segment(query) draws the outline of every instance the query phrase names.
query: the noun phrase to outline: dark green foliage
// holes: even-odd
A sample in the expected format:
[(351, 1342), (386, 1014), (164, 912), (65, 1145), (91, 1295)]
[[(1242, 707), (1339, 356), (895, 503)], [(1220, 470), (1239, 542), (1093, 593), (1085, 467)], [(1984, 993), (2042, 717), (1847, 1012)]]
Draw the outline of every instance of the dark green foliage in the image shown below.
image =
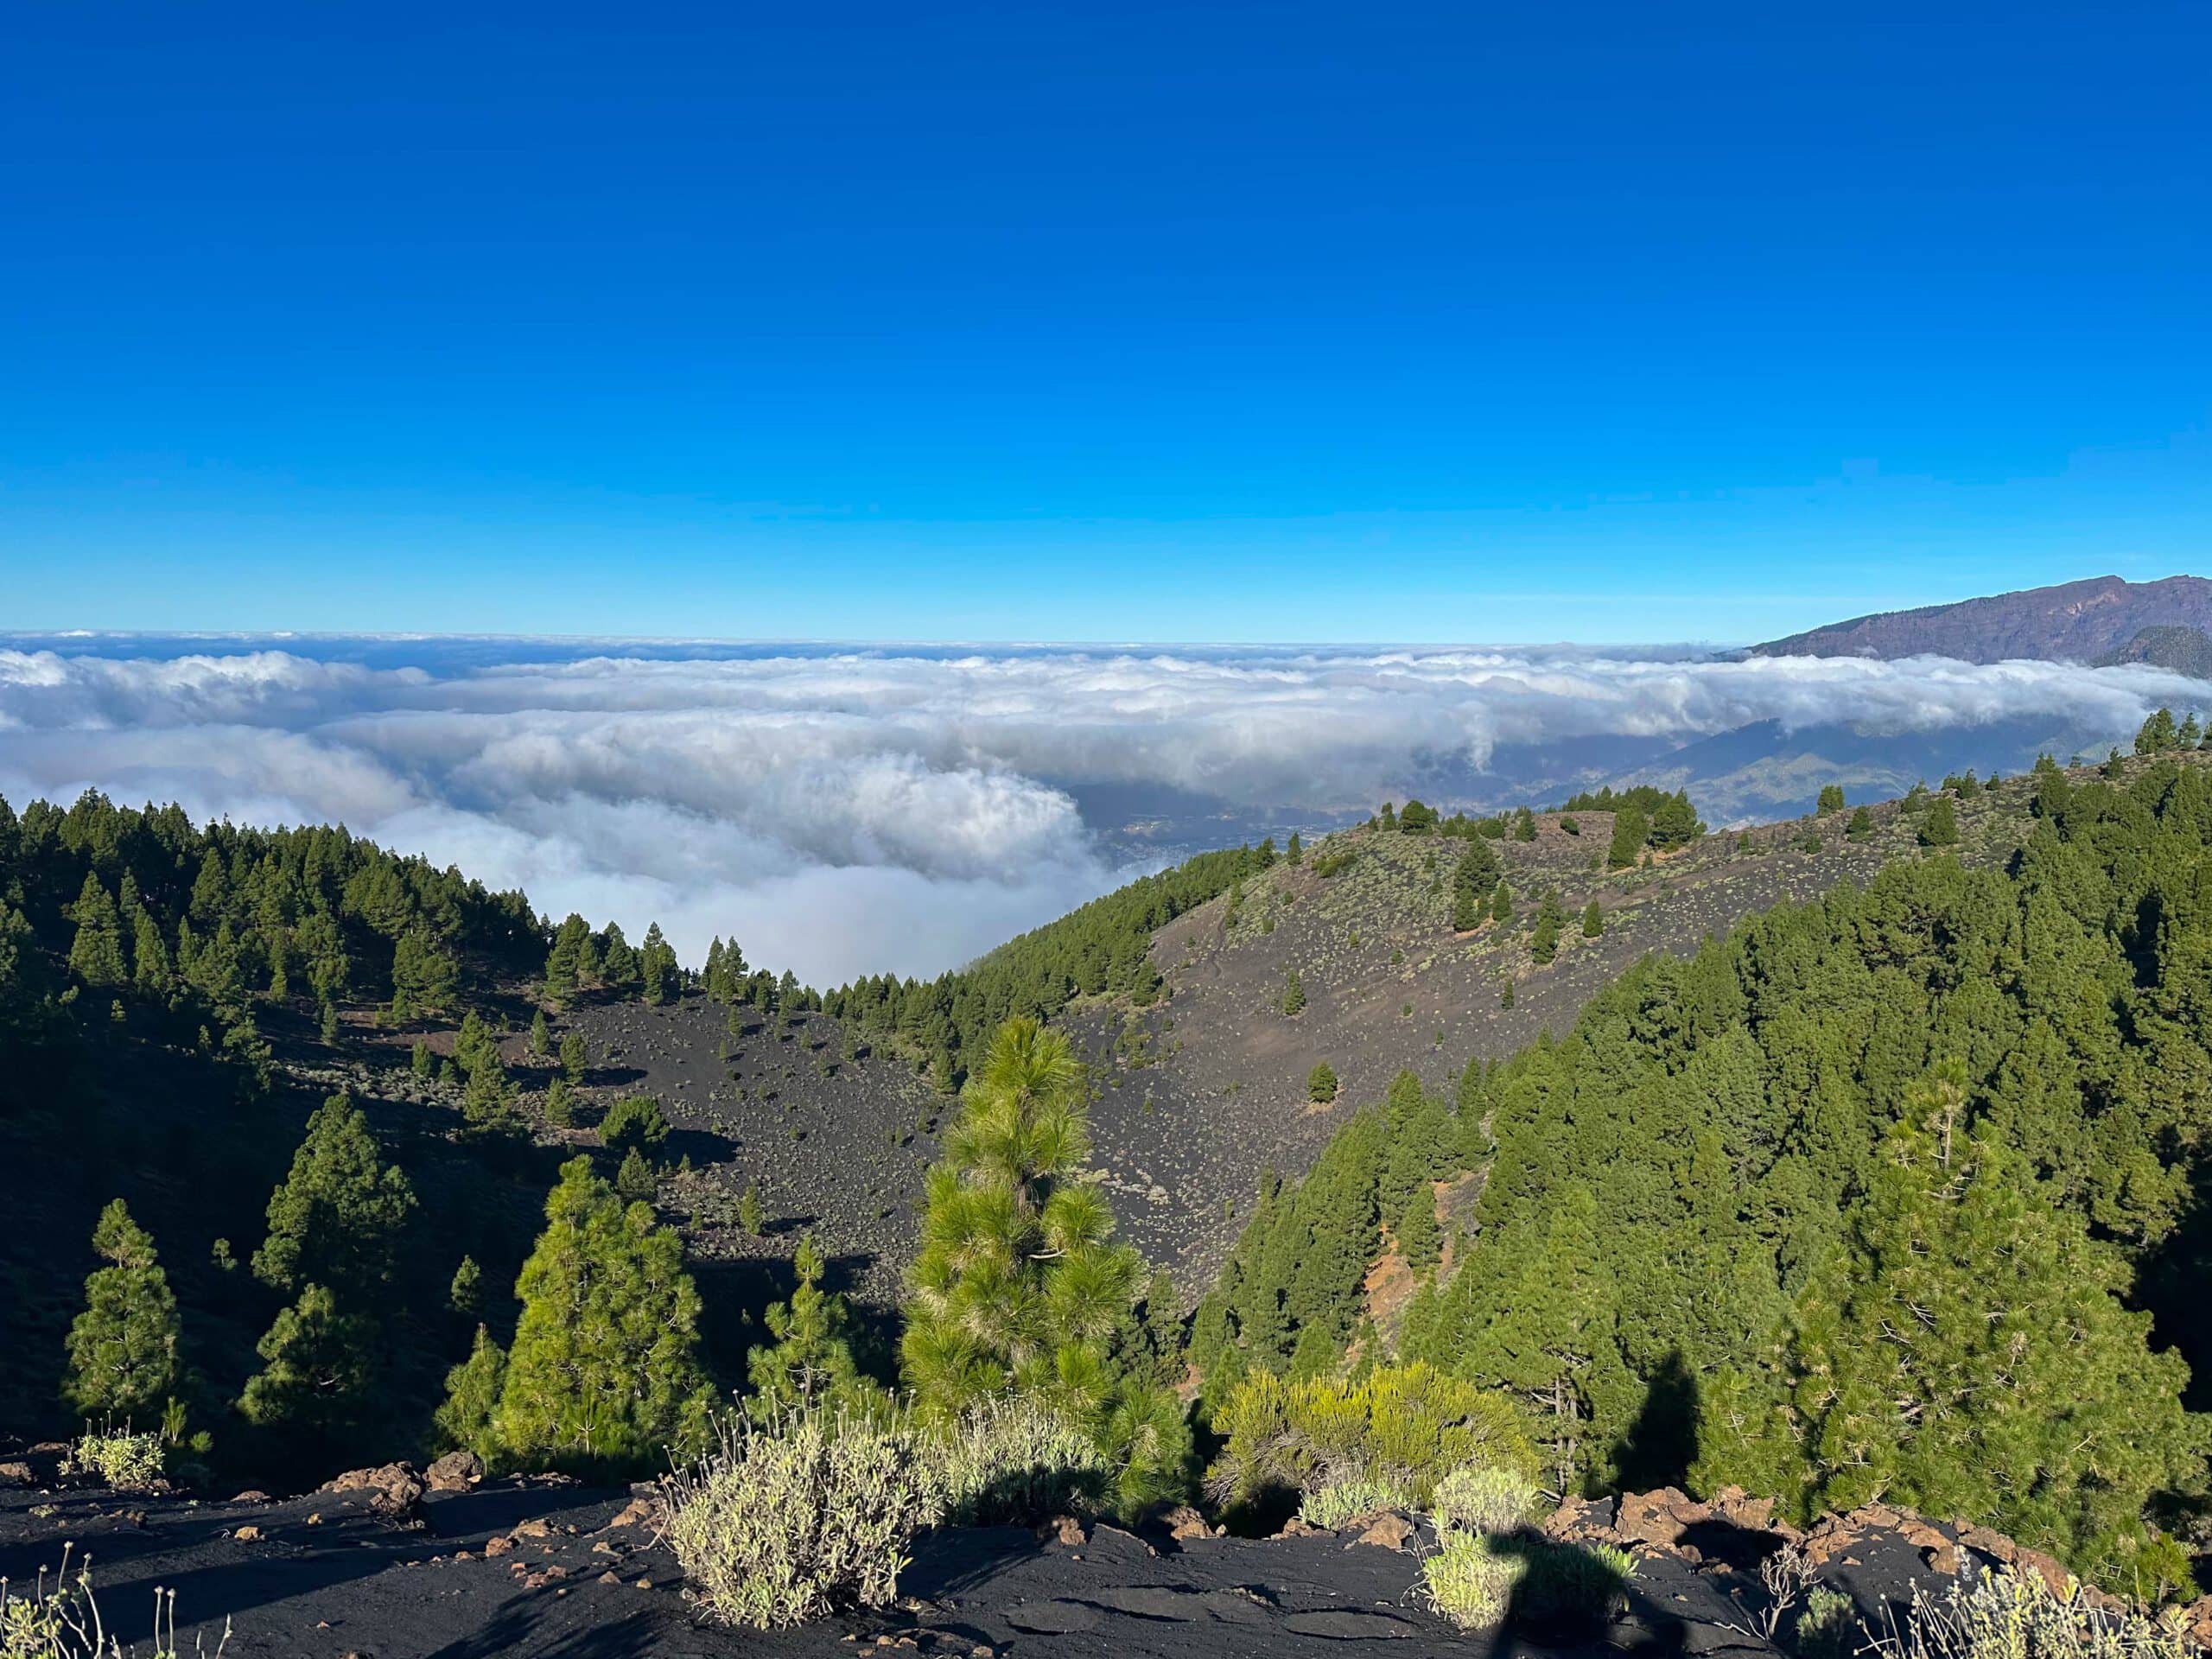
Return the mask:
[(371, 1297), (391, 1281), (403, 1235), (416, 1207), (412, 1186), (397, 1166), (384, 1164), (365, 1116), (343, 1095), (333, 1096), (312, 1115), (287, 1177), (272, 1193), (267, 1209), (268, 1236), (251, 1263), (255, 1275), (275, 1289), (291, 1294), (310, 1282)]
[(552, 1078), (547, 1088), (543, 1105), (543, 1118), (548, 1126), (559, 1130), (574, 1127), (576, 1118), (576, 1096), (575, 1090), (564, 1075)]
[(1871, 836), (1873, 826), (1872, 817), (1867, 808), (1863, 805), (1854, 810), (1847, 825), (1846, 832), (1847, 838), (1854, 842), (1864, 842)]
[(2134, 740), (2133, 753), (2140, 757), (2171, 753), (2183, 746), (2171, 709), (2162, 706), (2144, 721)]
[(1304, 862), (1304, 846), (1300, 834), (1294, 830), (1289, 836), (1285, 853), (1286, 862), (1292, 868), (1300, 868)]
[(1532, 957), (1538, 964), (1548, 964), (1555, 959), (1564, 915), (1556, 890), (1548, 888), (1540, 902), (1530, 944)]
[(1491, 920), (1501, 925), (1510, 924), (1515, 915), (1510, 887), (1502, 878), (1497, 884), (1491, 895), (1489, 912)]
[(1652, 815), (1648, 839), (1655, 849), (1664, 851), (1683, 847), (1706, 833), (1706, 825), (1700, 820), (1686, 792), (1679, 792), (1664, 798)]
[(639, 952), (639, 969), (642, 1000), (649, 1005), (658, 1005), (681, 991), (681, 971), (672, 948), (667, 944), (657, 921), (649, 925), (647, 933)]
[(92, 1233), (93, 1250), (109, 1263), (86, 1279), (85, 1306), (71, 1327), (67, 1342), (68, 1370), (62, 1392), (72, 1408), (88, 1420), (149, 1429), (157, 1420), (162, 1402), (176, 1391), (180, 1379), (178, 1307), (150, 1237), (133, 1222), (122, 1199), (109, 1203)]
[(1470, 838), (1454, 867), (1452, 926), (1462, 932), (1479, 926), (1484, 918), (1487, 899), (1500, 880), (1499, 861), (1487, 842), (1479, 838)]
[(378, 1325), (361, 1313), (346, 1313), (331, 1288), (309, 1282), (302, 1286), (296, 1303), (282, 1310), (256, 1349), (265, 1365), (247, 1382), (238, 1410), (270, 1443), (306, 1464), (333, 1459), (372, 1414), (375, 1376), (384, 1357)]
[(1605, 927), (1604, 913), (1599, 901), (1592, 897), (1584, 910), (1581, 920), (1581, 931), (1585, 938), (1595, 938), (1602, 936)]
[(1304, 1010), (1306, 1000), (1301, 977), (1296, 967), (1293, 967), (1287, 971), (1284, 988), (1280, 999), (1280, 1008), (1286, 1016), (1294, 1016)]
[(1427, 1271), (1441, 1260), (1441, 1236), (1433, 1188), (1424, 1179), (1407, 1196), (1393, 1230), (1398, 1249), (1417, 1273)]
[(529, 1039), (529, 1052), (534, 1058), (542, 1059), (550, 1058), (553, 1051), (550, 1027), (543, 1008), (533, 1011)]
[[(2033, 832), (2008, 868), (1968, 870), (1950, 859), (1903, 861), (1809, 905), (1781, 906), (1685, 959), (1649, 957), (1590, 1002), (1568, 1034), (1463, 1077), (1450, 1152), (1455, 1170), (1488, 1165), (1470, 1242), (1407, 1312), (1397, 1351), (1516, 1395), (1539, 1429), (1551, 1480), (1570, 1490), (1690, 1482), (1782, 1494), (1791, 1518), (1882, 1494), (2003, 1527), (2117, 1583), (2153, 1515), (2201, 1488), (2202, 1433), (2180, 1406), (2187, 1360), (2210, 1362), (2196, 1313), (2210, 1232), (2200, 1206), (2212, 1109), (2212, 772), (2168, 762), (2133, 770), (2125, 790), (2037, 769)], [(1393, 1133), (1370, 1112), (1355, 1116), (1297, 1187), (1268, 1185), (1197, 1323), (1193, 1354), (1211, 1398), (1251, 1369), (1298, 1376), (1334, 1368), (1362, 1318), (1378, 1217), (1407, 1226), (1382, 1200)]]
[(636, 1145), (631, 1145), (620, 1163), (613, 1184), (616, 1193), (626, 1202), (651, 1202), (658, 1190), (658, 1181), (654, 1167)]
[(586, 1042), (580, 1031), (569, 1030), (561, 1036), (558, 1049), (558, 1058), (567, 1080), (573, 1084), (581, 1084), (584, 1082), (588, 1063)]
[(455, 1313), (472, 1317), (481, 1313), (484, 1300), (480, 1269), (473, 1256), (464, 1255), (457, 1267), (448, 1287), (448, 1305)]
[(68, 912), (77, 928), (69, 954), (69, 969), (78, 978), (96, 988), (119, 986), (129, 981), (130, 974), (123, 952), (121, 925), (115, 903), (94, 872), (87, 871), (79, 897)]
[(1338, 1079), (1332, 1067), (1325, 1060), (1317, 1063), (1308, 1075), (1307, 1088), (1309, 1100), (1314, 1103), (1324, 1104), (1334, 1102), (1338, 1091)]
[(1956, 845), (1959, 836), (1955, 810), (1948, 795), (1939, 795), (1935, 797), (1922, 817), (1918, 830), (1918, 841), (1923, 847), (1939, 848)]
[(1845, 791), (1840, 785), (1830, 784), (1821, 787), (1819, 792), (1816, 809), (1820, 814), (1826, 815), (1842, 810), (1847, 804)]
[(504, 1453), (523, 1467), (582, 1468), (608, 1473), (642, 1471), (697, 1447), (704, 1439), (713, 1394), (700, 1359), (697, 1331), (700, 1304), (674, 1230), (657, 1224), (649, 1205), (624, 1202), (582, 1157), (565, 1164), (546, 1205), (547, 1224), (515, 1287), (522, 1310), (502, 1382), (494, 1435)]
[(1409, 836), (1427, 836), (1433, 832), (1440, 820), (1440, 814), (1417, 799), (1408, 801), (1397, 817), (1397, 828), (1400, 833)]
[(1618, 870), (1634, 866), (1643, 849), (1649, 832), (1649, 822), (1639, 808), (1631, 804), (1623, 806), (1616, 814), (1607, 855), (1608, 868)]
[(608, 1109), (599, 1127), (601, 1144), (612, 1151), (641, 1150), (649, 1154), (657, 1152), (668, 1138), (671, 1128), (658, 1101), (649, 1096), (630, 1096), (620, 1098)]
[(1513, 817), (1511, 838), (1517, 842), (1534, 842), (1537, 838), (1537, 830), (1533, 814), (1526, 804), (1517, 808)]

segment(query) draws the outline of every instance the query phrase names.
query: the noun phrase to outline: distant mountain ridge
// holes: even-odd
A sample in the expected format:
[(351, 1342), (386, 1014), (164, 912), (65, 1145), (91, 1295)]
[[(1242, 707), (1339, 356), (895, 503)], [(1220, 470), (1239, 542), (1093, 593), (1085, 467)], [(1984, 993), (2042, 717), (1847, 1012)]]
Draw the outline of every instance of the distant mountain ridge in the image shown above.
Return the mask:
[(2109, 575), (2072, 582), (1853, 619), (1754, 646), (1751, 654), (1761, 656), (1857, 656), (1887, 659), (1934, 654), (1979, 664), (2022, 658), (2096, 663), (2101, 660), (2159, 660), (2153, 656), (2119, 658), (2147, 628), (2212, 632), (2212, 580), (2183, 575), (2139, 584)]

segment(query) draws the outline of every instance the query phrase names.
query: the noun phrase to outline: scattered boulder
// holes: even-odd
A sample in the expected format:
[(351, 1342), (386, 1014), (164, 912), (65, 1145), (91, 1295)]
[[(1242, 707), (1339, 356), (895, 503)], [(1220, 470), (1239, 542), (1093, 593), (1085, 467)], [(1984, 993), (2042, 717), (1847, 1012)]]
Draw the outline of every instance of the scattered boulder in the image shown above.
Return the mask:
[(359, 1469), (343, 1473), (319, 1489), (325, 1493), (341, 1494), (365, 1491), (372, 1494), (371, 1507), (377, 1514), (393, 1518), (410, 1516), (425, 1490), (423, 1480), (410, 1463), (400, 1461), (373, 1468)]
[(660, 1507), (657, 1497), (635, 1497), (602, 1528), (602, 1531), (639, 1526), (657, 1526), (660, 1519)]
[(264, 1536), (262, 1530), (257, 1525), (247, 1524), (236, 1528), (231, 1535), (235, 1541), (244, 1542), (259, 1541)]
[(1089, 1541), (1089, 1533), (1080, 1520), (1070, 1515), (1060, 1515), (1049, 1519), (1038, 1529), (1040, 1541), (1056, 1542), (1064, 1547), (1078, 1547)]
[(1169, 1538), (1179, 1541), (1212, 1536), (1212, 1529), (1196, 1509), (1185, 1504), (1177, 1506), (1166, 1512), (1163, 1518), (1167, 1527)]
[(0, 1487), (27, 1487), (36, 1484), (33, 1470), (28, 1462), (16, 1460), (0, 1464)]
[(430, 1464), (425, 1474), (428, 1489), (435, 1492), (457, 1492), (470, 1490), (480, 1483), (486, 1474), (481, 1458), (466, 1449), (446, 1453)]
[(1402, 1552), (1406, 1551), (1415, 1535), (1415, 1527), (1405, 1516), (1386, 1510), (1375, 1516), (1345, 1547), (1372, 1546)]

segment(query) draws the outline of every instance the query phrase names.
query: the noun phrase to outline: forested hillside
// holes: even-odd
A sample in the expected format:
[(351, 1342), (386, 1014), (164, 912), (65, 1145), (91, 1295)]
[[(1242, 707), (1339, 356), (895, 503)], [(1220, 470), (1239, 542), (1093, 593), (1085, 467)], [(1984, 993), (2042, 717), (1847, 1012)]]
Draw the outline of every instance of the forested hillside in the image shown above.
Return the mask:
[(1968, 868), (1950, 855), (1962, 781), (1915, 802), (1927, 851), (1809, 903), (1783, 905), (1683, 959), (1651, 957), (1594, 999), (1571, 1026), (1494, 1065), (1471, 1063), (1442, 1099), (1409, 1075), (1343, 1129), (1302, 1184), (1262, 1183), (1258, 1209), (1198, 1318), (1193, 1353), (1213, 1400), (1252, 1369), (1308, 1376), (1388, 1351), (1513, 1393), (1530, 1412), (1560, 1491), (1677, 1483), (1780, 1494), (1796, 1516), (1882, 1497), (2011, 1529), (2113, 1583), (2176, 1577), (2204, 1495), (2205, 1421), (2183, 1408), (2191, 1375), (2211, 1364), (2200, 1312), (2207, 1249), (2205, 1146), (2212, 1124), (2212, 772), (2168, 721), (2145, 728), (2145, 758), (2071, 776), (2046, 763), (2033, 778), (2032, 830), (2002, 867)]

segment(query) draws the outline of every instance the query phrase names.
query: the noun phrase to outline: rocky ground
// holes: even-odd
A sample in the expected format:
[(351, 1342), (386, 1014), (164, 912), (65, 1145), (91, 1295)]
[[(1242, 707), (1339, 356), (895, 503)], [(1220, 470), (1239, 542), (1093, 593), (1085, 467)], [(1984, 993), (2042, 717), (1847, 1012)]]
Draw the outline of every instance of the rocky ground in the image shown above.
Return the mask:
[[(1159, 1524), (1132, 1530), (1066, 1519), (1035, 1530), (1002, 1527), (924, 1535), (893, 1608), (770, 1634), (723, 1629), (705, 1618), (657, 1533), (658, 1505), (649, 1489), (594, 1491), (558, 1478), (470, 1483), (466, 1471), (433, 1471), (431, 1486), (403, 1465), (353, 1475), (296, 1499), (242, 1494), (227, 1503), (37, 1484), (32, 1463), (0, 1462), (0, 1481), (33, 1480), (0, 1491), (0, 1570), (18, 1593), (43, 1567), (89, 1556), (108, 1626), (129, 1643), (147, 1635), (156, 1586), (174, 1591), (183, 1652), (230, 1633), (228, 1654), (366, 1659), (474, 1659), (495, 1655), (621, 1659), (630, 1656), (834, 1655), (874, 1650), (987, 1659), (1027, 1653), (1094, 1659), (1344, 1655), (1390, 1643), (1398, 1653), (1777, 1656), (1784, 1649), (1815, 1583), (1851, 1597), (1854, 1617), (1878, 1632), (1921, 1591), (1936, 1594), (1958, 1576), (2004, 1567), (2063, 1579), (2057, 1564), (1985, 1529), (1875, 1504), (1801, 1533), (1771, 1520), (1770, 1505), (1728, 1491), (1707, 1505), (1669, 1491), (1567, 1506), (1544, 1524), (1551, 1537), (1621, 1545), (1637, 1561), (1627, 1599), (1606, 1621), (1585, 1630), (1459, 1631), (1428, 1611), (1419, 1592), (1421, 1554), (1433, 1541), (1420, 1524), (1390, 1516), (1256, 1541)], [(1759, 1568), (1786, 1545), (1804, 1568), (1778, 1609)], [(2189, 1615), (2212, 1630), (2212, 1598)]]

